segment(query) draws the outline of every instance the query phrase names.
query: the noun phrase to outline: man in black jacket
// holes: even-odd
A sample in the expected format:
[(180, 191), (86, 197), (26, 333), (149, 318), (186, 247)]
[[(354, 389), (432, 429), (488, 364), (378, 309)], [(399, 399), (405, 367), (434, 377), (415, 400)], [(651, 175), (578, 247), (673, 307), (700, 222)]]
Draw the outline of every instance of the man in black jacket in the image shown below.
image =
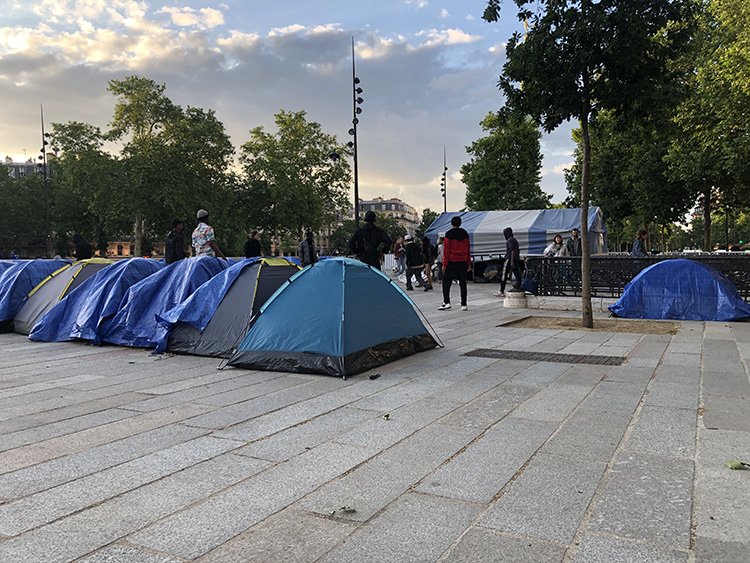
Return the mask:
[(349, 242), (349, 248), (350, 254), (356, 255), (357, 259), (379, 270), (381, 269), (381, 256), (388, 251), (391, 245), (391, 240), (387, 233), (382, 229), (375, 225), (376, 215), (373, 211), (367, 211), (364, 217), (365, 225), (356, 230)]
[(516, 282), (512, 288), (517, 291), (520, 290), (521, 281), (520, 258), (520, 248), (518, 242), (514, 236), (512, 228), (508, 227), (503, 230), (506, 241), (506, 252), (501, 283), (500, 293), (504, 293), (509, 272), (512, 272)]
[(253, 230), (246, 240), (244, 247), (244, 254), (246, 258), (258, 257), (261, 256), (261, 251), (260, 238), (259, 234), (257, 230)]
[(184, 225), (182, 221), (178, 219), (173, 219), (172, 224), (172, 229), (168, 234), (166, 238), (165, 255), (165, 260), (167, 264), (171, 264), (180, 260), (186, 258), (183, 232), (184, 228)]
[(406, 260), (406, 289), (413, 292), (413, 287), (411, 281), (412, 276), (414, 276), (418, 286), (423, 286), (421, 275), (423, 268), (424, 258), (420, 246), (413, 239), (412, 235), (406, 235), (404, 248)]

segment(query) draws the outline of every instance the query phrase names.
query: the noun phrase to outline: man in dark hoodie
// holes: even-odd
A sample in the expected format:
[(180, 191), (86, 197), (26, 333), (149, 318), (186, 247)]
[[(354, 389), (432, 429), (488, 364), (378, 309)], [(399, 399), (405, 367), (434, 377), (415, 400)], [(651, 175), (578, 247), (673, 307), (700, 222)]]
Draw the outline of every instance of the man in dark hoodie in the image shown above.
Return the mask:
[(349, 246), (350, 254), (356, 255), (359, 260), (379, 270), (381, 269), (381, 255), (389, 250), (391, 244), (391, 240), (387, 233), (382, 229), (375, 225), (376, 215), (373, 211), (367, 211), (364, 217), (365, 225), (356, 230), (349, 242)]
[(182, 220), (177, 219), (173, 219), (172, 224), (172, 229), (168, 234), (166, 238), (165, 253), (165, 260), (167, 264), (171, 264), (180, 260), (186, 258), (184, 239), (183, 230), (184, 232), (184, 224)]
[(500, 293), (504, 293), (509, 272), (512, 272), (516, 282), (513, 286), (514, 290), (520, 290), (521, 279), (520, 260), (520, 248), (518, 242), (513, 234), (512, 228), (508, 227), (503, 230), (506, 241), (506, 250), (505, 261), (503, 267), (503, 274), (501, 280), (501, 284)]
[(412, 292), (413, 288), (411, 281), (413, 275), (418, 285), (421, 287), (422, 283), (421, 273), (423, 269), (423, 256), (419, 245), (414, 240), (412, 236), (407, 234), (405, 237), (405, 244), (404, 249), (406, 261), (406, 289)]
[(461, 310), (467, 311), (467, 274), (471, 267), (470, 240), (467, 231), (461, 228), (462, 221), (460, 216), (454, 216), (451, 220), (452, 228), (445, 233), (443, 244), (443, 303), (438, 310), (451, 310), (450, 293), (453, 280), (458, 279), (460, 287), (461, 301)]

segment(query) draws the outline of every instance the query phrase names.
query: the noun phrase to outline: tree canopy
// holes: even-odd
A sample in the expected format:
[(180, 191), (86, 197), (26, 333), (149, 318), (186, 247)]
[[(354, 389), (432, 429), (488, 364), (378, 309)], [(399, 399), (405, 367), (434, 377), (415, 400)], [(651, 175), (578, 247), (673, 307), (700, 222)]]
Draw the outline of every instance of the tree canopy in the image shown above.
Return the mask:
[(540, 185), (542, 158), (540, 148), (541, 133), (530, 118), (514, 113), (507, 108), (489, 114), (481, 122), (482, 129), (487, 135), (475, 141), (466, 149), (472, 159), (461, 167), (462, 180), (467, 187), (466, 196), (466, 205), (469, 210), (526, 209), (544, 209), (549, 207), (551, 197), (542, 191)]

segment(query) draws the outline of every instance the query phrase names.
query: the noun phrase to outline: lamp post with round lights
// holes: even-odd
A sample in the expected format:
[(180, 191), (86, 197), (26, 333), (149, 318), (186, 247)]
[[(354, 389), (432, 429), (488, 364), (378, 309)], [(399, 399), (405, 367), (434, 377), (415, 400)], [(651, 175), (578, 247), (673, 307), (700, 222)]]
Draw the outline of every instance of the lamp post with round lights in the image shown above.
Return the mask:
[(447, 186), (447, 170), (448, 170), (446, 158), (446, 150), (444, 146), (444, 162), (443, 171), (441, 179), (441, 192), (443, 200), (444, 208), (444, 212), (447, 212), (447, 192), (446, 194)]
[(357, 126), (359, 122), (358, 115), (362, 113), (361, 105), (365, 101), (361, 96), (363, 90), (360, 85), (360, 79), (356, 76), (354, 43), (354, 39), (352, 36), (351, 50), (352, 48), (352, 89), (353, 111), (352, 128), (348, 131), (352, 138), (348, 145), (353, 151), (354, 194), (355, 226), (359, 229), (359, 197), (358, 174), (358, 154), (357, 131)]
[(40, 103), (41, 132), (42, 134), (42, 146), (38, 160), (37, 167), (42, 178), (43, 184), (44, 225), (45, 237), (45, 249), (47, 258), (52, 258), (52, 239), (50, 225), (49, 196), (50, 173), (49, 166), (47, 145), (50, 145), (51, 133), (45, 132), (43, 111), (43, 107)]

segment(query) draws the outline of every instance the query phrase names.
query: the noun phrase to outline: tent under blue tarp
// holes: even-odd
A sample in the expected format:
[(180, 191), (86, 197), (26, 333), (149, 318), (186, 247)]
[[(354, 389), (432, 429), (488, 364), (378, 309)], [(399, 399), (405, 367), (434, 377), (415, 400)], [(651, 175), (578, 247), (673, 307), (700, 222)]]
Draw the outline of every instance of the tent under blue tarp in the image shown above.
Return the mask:
[[(511, 227), (519, 243), (521, 256), (541, 254), (557, 233), (567, 239), (572, 228), (580, 228), (580, 208), (567, 209), (519, 210), (455, 212), (441, 213), (430, 226), (425, 233), (435, 245), (438, 238), (451, 228), (450, 221), (455, 216), (461, 216), (462, 226), (470, 236), (472, 255), (477, 256), (505, 255), (505, 241), (503, 230), (507, 227)], [(592, 254), (607, 253), (607, 230), (603, 214), (599, 207), (593, 206), (589, 208), (589, 220), (590, 246)]]
[(141, 347), (154, 347), (155, 333), (158, 327), (157, 316), (175, 307), (189, 297), (197, 288), (217, 274), (227, 268), (227, 262), (214, 257), (199, 257), (181, 260), (167, 266), (158, 272), (135, 284), (129, 289), (120, 310), (111, 320), (101, 336), (102, 341), (124, 346)]
[(290, 276), (299, 271), (299, 267), (286, 259), (256, 257), (243, 260), (234, 264), (202, 285), (187, 299), (176, 307), (158, 316), (159, 326), (156, 333), (156, 349), (160, 352), (167, 351), (212, 356), (225, 356), (244, 334), (252, 317), (266, 301)]
[(31, 290), (52, 273), (69, 264), (66, 260), (50, 260), (40, 259), (36, 260), (15, 261), (11, 266), (0, 273), (0, 327), (4, 327), (4, 330), (12, 330), (11, 323), (23, 304)]
[(656, 263), (642, 270), (625, 288), (623, 294), (616, 304), (608, 307), (615, 316), (627, 318), (714, 321), (732, 321), (750, 318), (750, 305), (742, 300), (737, 291), (736, 287), (717, 270), (701, 262), (685, 259), (671, 259)]
[(293, 276), (272, 295), (260, 309), (246, 335), (229, 361), (229, 365), (261, 370), (316, 373), (344, 376), (361, 372), (411, 354), (436, 347), (437, 343), (422, 322), (408, 296), (386, 275), (359, 261), (346, 258), (331, 258), (311, 265)]
[(106, 325), (106, 321), (118, 312), (124, 297), (131, 286), (162, 269), (165, 265), (155, 260), (141, 258), (133, 258), (119, 261), (99, 271), (80, 285), (77, 290), (69, 294), (48, 311), (36, 324), (29, 335), (30, 340), (56, 342), (80, 339), (90, 340), (98, 343), (100, 339), (100, 332)]
[(0, 275), (7, 269), (12, 267), (19, 262), (20, 262), (20, 260), (14, 259), (0, 259)]

